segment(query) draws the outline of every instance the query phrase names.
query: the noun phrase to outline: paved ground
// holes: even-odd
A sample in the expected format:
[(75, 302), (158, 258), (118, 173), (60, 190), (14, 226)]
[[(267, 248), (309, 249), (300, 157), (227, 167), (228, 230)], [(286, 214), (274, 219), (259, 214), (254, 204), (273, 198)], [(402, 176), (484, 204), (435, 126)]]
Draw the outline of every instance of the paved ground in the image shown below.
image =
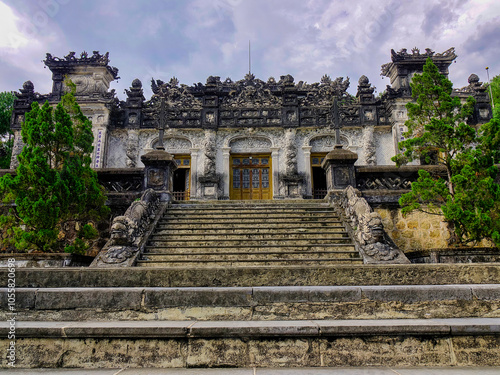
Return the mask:
[(393, 368), (378, 368), (297, 368), (291, 369), (287, 368), (273, 369), (174, 369), (106, 369), (102, 370), (42, 369), (35, 369), (31, 370), (27, 369), (0, 370), (0, 373), (7, 373), (15, 375), (48, 374), (89, 375), (195, 375), (399, 375), (469, 375), (473, 374), (490, 375), (500, 375), (500, 367), (492, 367), (480, 368), (476, 367), (466, 368), (407, 368), (403, 369)]

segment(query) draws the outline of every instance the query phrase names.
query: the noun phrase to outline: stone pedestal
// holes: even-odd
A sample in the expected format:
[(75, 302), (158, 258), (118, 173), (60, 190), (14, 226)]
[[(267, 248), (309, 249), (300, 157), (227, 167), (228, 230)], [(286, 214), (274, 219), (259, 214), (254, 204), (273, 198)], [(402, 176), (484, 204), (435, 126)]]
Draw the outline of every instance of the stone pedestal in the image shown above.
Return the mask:
[(300, 186), (303, 181), (302, 177), (297, 175), (294, 175), (290, 176), (286, 176), (282, 178), (286, 190), (284, 199), (296, 199), (303, 198), (301, 191)]
[(145, 180), (145, 189), (150, 188), (160, 193), (160, 200), (164, 202), (172, 200), (173, 174), (177, 167), (172, 155), (165, 151), (157, 149), (140, 157), (145, 166), (145, 172), (144, 176)]
[(356, 187), (355, 169), (354, 164), (358, 158), (357, 154), (346, 149), (342, 149), (342, 145), (336, 145), (334, 149), (328, 153), (323, 162), (322, 165), (326, 172), (327, 184), (328, 191), (339, 190), (345, 189), (346, 187), (351, 186)]
[(201, 186), (201, 200), (218, 200), (219, 198), (218, 190), (219, 180), (216, 176), (208, 176), (206, 177), (200, 177), (199, 182)]

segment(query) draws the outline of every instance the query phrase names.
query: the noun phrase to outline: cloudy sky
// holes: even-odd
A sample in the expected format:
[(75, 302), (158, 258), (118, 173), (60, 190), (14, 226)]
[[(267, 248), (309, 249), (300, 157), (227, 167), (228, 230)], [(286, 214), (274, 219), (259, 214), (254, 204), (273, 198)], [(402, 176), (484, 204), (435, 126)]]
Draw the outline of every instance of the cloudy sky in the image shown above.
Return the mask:
[(450, 69), (450, 76), (456, 87), (465, 86), (470, 73), (477, 73), (482, 81), (486, 80), (485, 66), (489, 66), (491, 77), (500, 73), (500, 1), (496, 0), (141, 0), (0, 0), (0, 91), (18, 90), (26, 80), (33, 80), (37, 92), (48, 93), (51, 88), (51, 72), (41, 63), (47, 53), (63, 58), (69, 51), (110, 52), (111, 65), (119, 68), (120, 80), (112, 84), (121, 100), (125, 99), (124, 89), (129, 87), (134, 78), (141, 78), (149, 98), (151, 77), (168, 81), (174, 75), (183, 83), (205, 82), (210, 74), (239, 81), (248, 71), (248, 42), (252, 43), (252, 73), (262, 80), (287, 74), (293, 75), (296, 81), (318, 82), (325, 73), (333, 77), (351, 77), (350, 92), (355, 93), (359, 77), (364, 73), (381, 92), (390, 81), (380, 77), (380, 65), (390, 61), (390, 50), (417, 47), (423, 50), (428, 47), (440, 53), (454, 46), (458, 57)]

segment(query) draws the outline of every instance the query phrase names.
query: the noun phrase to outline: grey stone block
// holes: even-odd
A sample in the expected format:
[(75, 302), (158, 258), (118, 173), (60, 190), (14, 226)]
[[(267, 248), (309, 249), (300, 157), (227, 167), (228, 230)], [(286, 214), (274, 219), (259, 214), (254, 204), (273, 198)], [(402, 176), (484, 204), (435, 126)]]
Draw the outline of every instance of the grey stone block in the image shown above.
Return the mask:
[(215, 337), (282, 337), (319, 336), (318, 325), (310, 321), (209, 321), (201, 321), (195, 323), (190, 329), (189, 336), (194, 338)]
[[(33, 309), (35, 306), (35, 298), (37, 289), (23, 288), (15, 288), (14, 295), (15, 293), (15, 299), (14, 306), (15, 310), (22, 309)], [(0, 288), (0, 305), (2, 310), (8, 311), (8, 288)]]
[(145, 294), (144, 303), (145, 308), (187, 307), (208, 306), (236, 307), (239, 306), (251, 306), (252, 294), (252, 288), (247, 287), (245, 288), (145, 288), (144, 291)]
[(319, 327), (321, 336), (353, 336), (360, 335), (364, 336), (395, 335), (438, 335), (449, 334), (450, 328), (446, 322), (436, 322), (432, 320), (404, 319), (391, 320), (350, 320), (328, 321), (315, 321)]
[(142, 295), (143, 288), (47, 288), (38, 290), (35, 307), (38, 310), (51, 310), (66, 309), (89, 308), (95, 308), (111, 310), (137, 310), (141, 309)]
[(500, 285), (490, 284), (486, 284), (488, 285), (471, 285), (473, 296), (479, 300), (500, 300)]
[(312, 287), (310, 290), (309, 302), (353, 302), (361, 300), (362, 296), (361, 288), (353, 286), (340, 286), (338, 287)]
[(361, 289), (358, 287), (333, 287), (309, 286), (299, 287), (289, 286), (287, 287), (257, 287), (253, 288), (253, 296), (254, 300), (257, 304), (270, 303), (289, 303), (312, 302), (351, 302), (361, 300)]
[(64, 328), (65, 337), (72, 338), (85, 338), (89, 337), (104, 338), (180, 338), (186, 337), (189, 327), (194, 322), (186, 321), (147, 321), (143, 322), (127, 321), (116, 321), (112, 322), (79, 322), (75, 324), (71, 324)]
[(399, 286), (386, 286), (362, 287), (362, 292), (364, 296), (370, 300), (390, 302), (391, 301), (398, 301), (406, 303), (411, 303), (425, 301), (461, 300), (472, 300), (472, 292), (470, 286), (466, 285), (427, 285)]
[(500, 318), (458, 318), (456, 319), (447, 319), (446, 323), (450, 325), (451, 335), (496, 335), (500, 334)]

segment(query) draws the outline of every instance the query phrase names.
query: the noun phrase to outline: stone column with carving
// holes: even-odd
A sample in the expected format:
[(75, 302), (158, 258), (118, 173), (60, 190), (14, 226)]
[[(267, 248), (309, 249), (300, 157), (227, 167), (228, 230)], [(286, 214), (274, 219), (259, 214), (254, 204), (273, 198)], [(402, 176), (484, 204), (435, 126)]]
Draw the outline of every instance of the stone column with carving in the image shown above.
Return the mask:
[(362, 142), (362, 146), (364, 155), (364, 159), (361, 164), (368, 165), (376, 165), (376, 150), (374, 138), (374, 126), (365, 126), (363, 129)]
[(105, 150), (107, 141), (107, 137), (108, 133), (107, 128), (103, 126), (98, 126), (100, 127), (94, 128), (94, 153), (92, 163), (92, 167), (95, 169), (103, 168), (105, 160)]
[(312, 146), (303, 146), (302, 149), (304, 154), (305, 174), (305, 198), (311, 198), (313, 197), (312, 190), (312, 183), (311, 185), (312, 180), (311, 169), (311, 152)]
[(278, 147), (271, 147), (270, 150), (271, 150), (272, 164), (272, 177), (273, 195), (273, 199), (276, 199), (283, 198), (280, 194), (278, 180), (279, 182), (279, 152), (280, 148)]
[(204, 174), (198, 178), (199, 182), (201, 185), (201, 197), (199, 198), (213, 200), (218, 199), (218, 189), (219, 179), (216, 172), (216, 155), (217, 151), (216, 144), (216, 131), (207, 129), (205, 132), (205, 138), (203, 142), (204, 159), (203, 172)]
[(198, 169), (198, 160), (199, 148), (192, 148), (190, 149), (191, 157), (191, 167), (190, 171), (191, 175), (190, 185), (191, 183), (190, 190), (190, 199), (196, 199), (198, 195), (197, 193)]
[(131, 168), (135, 168), (137, 165), (138, 152), (139, 140), (139, 135), (138, 130), (134, 129), (130, 129), (128, 132), (128, 136), (126, 148), (126, 163), (127, 167)]
[(302, 182), (303, 178), (298, 174), (297, 167), (297, 148), (295, 142), (296, 129), (285, 129), (285, 169), (284, 174), (281, 179), (285, 186), (286, 191), (285, 193), (285, 197), (295, 199), (301, 197), (300, 190), (300, 186)]
[(231, 170), (230, 161), (230, 156), (231, 148), (229, 147), (224, 147), (222, 148), (223, 160), (223, 195), (222, 199), (227, 200), (231, 199), (230, 198), (230, 168)]
[(173, 172), (178, 168), (171, 154), (165, 151), (157, 149), (142, 156), (141, 159), (145, 166), (145, 187), (146, 189), (150, 188), (159, 193), (161, 202), (164, 202), (172, 200), (173, 177)]
[(22, 140), (21, 129), (25, 118), (25, 114), (31, 110), (31, 105), (37, 98), (38, 94), (35, 93), (33, 83), (30, 81), (26, 81), (18, 94), (16, 92), (16, 98), (14, 101), (11, 123), (11, 128), (14, 138), (10, 167), (12, 169), (16, 169), (19, 165), (17, 157), (22, 151), (24, 144)]

